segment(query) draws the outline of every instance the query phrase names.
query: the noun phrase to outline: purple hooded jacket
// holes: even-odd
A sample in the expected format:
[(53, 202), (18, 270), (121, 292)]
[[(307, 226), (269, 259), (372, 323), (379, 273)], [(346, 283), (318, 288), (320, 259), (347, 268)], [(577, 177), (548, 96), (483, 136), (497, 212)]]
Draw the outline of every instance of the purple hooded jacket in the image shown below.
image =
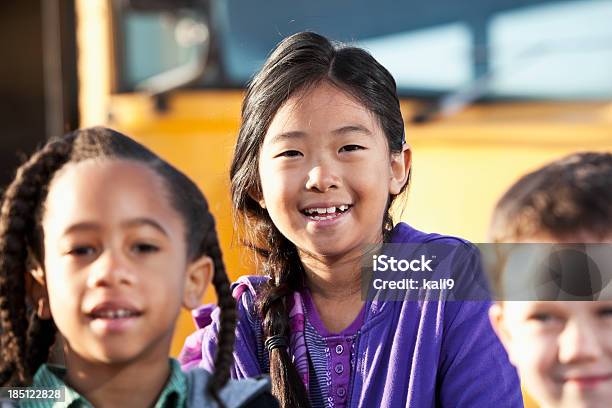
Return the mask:
[[(522, 407), (523, 403), (517, 373), (508, 360), (508, 356), (493, 332), (488, 319), (489, 301), (391, 301), (385, 302), (367, 301), (354, 351), (355, 356), (346, 394), (340, 399), (333, 369), (336, 362), (332, 347), (320, 350), (315, 347), (304, 352), (310, 360), (312, 353), (318, 353), (319, 359), (327, 357), (329, 370), (328, 406), (371, 407)], [(238, 300), (239, 319), (234, 353), (235, 364), (232, 370), (232, 378), (245, 378), (267, 373), (268, 359), (263, 347), (263, 337), (259, 317), (254, 304), (259, 286), (267, 279), (263, 277), (242, 277), (234, 286), (234, 295)], [(214, 354), (216, 350), (219, 319), (218, 310), (206, 307), (193, 311), (196, 323), (200, 329), (189, 337), (179, 358), (185, 368), (197, 366), (212, 370)], [(420, 232), (401, 222), (394, 228), (391, 243), (437, 243), (458, 245), (466, 242), (457, 238)], [(297, 322), (305, 318), (301, 315), (297, 315)], [(293, 332), (296, 318), (291, 323)], [(292, 344), (296, 341), (292, 332)], [(304, 381), (309, 382), (306, 374)]]

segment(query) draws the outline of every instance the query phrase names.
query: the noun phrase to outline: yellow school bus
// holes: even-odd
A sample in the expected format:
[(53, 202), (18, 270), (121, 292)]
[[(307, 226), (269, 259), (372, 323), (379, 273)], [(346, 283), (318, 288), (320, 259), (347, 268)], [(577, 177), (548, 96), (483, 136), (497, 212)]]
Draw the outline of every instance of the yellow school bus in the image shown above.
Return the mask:
[[(353, 0), (296, 2), (233, 0), (190, 1), (186, 0), (78, 0), (76, 9), (79, 64), (79, 101), (82, 126), (106, 124), (138, 139), (191, 176), (206, 194), (216, 219), (230, 279), (253, 271), (247, 254), (240, 250), (231, 217), (228, 180), (229, 162), (237, 133), (244, 87), (272, 49), (284, 36), (307, 29), (368, 49), (396, 77), (406, 126), (406, 138), (413, 152), (412, 182), (405, 205), (397, 210), (398, 217), (420, 229), (461, 236), (475, 242), (485, 242), (488, 220), (496, 199), (519, 175), (561, 155), (582, 150), (612, 150), (612, 25), (612, 7), (609, 2), (477, 0), (467, 4), (453, 0), (432, 0), (416, 8), (412, 2), (378, 1), (374, 7), (371, 2)], [(179, 320), (172, 351), (175, 356), (194, 327), (187, 312)], [(207, 294), (205, 301), (214, 301), (214, 294)]]

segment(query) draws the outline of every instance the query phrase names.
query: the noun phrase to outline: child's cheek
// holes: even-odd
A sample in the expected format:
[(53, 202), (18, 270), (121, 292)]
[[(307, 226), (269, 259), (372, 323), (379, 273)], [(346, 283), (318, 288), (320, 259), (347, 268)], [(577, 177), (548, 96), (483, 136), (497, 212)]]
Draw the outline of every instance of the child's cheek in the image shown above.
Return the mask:
[(523, 341), (524, 356), (522, 359), (521, 378), (524, 385), (530, 393), (539, 398), (552, 399), (560, 398), (560, 388), (554, 378), (554, 371), (557, 364), (557, 348), (555, 336), (550, 334), (536, 333), (526, 334)]
[(85, 317), (82, 313), (82, 293), (77, 285), (78, 281), (65, 279), (57, 281), (57, 276), (52, 281), (48, 281), (49, 304), (51, 316), (59, 330), (65, 337), (70, 338), (77, 327), (82, 324)]

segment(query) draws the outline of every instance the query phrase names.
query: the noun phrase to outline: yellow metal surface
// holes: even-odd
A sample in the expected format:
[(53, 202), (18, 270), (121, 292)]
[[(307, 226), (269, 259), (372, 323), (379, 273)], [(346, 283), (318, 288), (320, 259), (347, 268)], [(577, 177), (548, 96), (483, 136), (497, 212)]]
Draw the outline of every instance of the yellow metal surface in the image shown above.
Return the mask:
[[(558, 157), (572, 152), (588, 150), (612, 150), (612, 121), (608, 113), (611, 105), (604, 103), (521, 103), (475, 106), (454, 117), (407, 129), (407, 140), (413, 151), (413, 181), (408, 201), (402, 218), (422, 229), (462, 236), (476, 242), (484, 242), (490, 214), (497, 199), (520, 175)], [(406, 103), (406, 114), (410, 109)]]
[(77, 28), (77, 49), (78, 61), (77, 65), (79, 97), (79, 111), (81, 126), (93, 126), (105, 123), (107, 119), (108, 100), (111, 92), (112, 78), (111, 72), (113, 68), (112, 60), (111, 41), (110, 4), (108, 0), (76, 0), (75, 5)]

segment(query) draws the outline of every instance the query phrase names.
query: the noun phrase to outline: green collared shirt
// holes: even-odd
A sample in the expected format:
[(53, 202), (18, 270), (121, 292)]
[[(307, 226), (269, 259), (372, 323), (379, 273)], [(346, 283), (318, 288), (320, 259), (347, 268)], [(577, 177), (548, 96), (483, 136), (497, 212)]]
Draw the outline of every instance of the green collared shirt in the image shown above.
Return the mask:
[[(19, 401), (19, 406), (29, 408), (93, 408), (92, 404), (76, 391), (70, 387), (63, 381), (66, 371), (63, 367), (48, 365), (44, 364), (37, 371), (34, 377), (31, 387), (36, 388), (54, 389), (62, 387), (65, 387), (64, 402), (58, 402), (50, 399), (44, 400), (40, 400), (32, 399)], [(154, 406), (156, 408), (185, 407), (188, 390), (187, 378), (181, 370), (179, 363), (175, 359), (170, 359), (171, 372), (168, 380), (157, 401)]]

